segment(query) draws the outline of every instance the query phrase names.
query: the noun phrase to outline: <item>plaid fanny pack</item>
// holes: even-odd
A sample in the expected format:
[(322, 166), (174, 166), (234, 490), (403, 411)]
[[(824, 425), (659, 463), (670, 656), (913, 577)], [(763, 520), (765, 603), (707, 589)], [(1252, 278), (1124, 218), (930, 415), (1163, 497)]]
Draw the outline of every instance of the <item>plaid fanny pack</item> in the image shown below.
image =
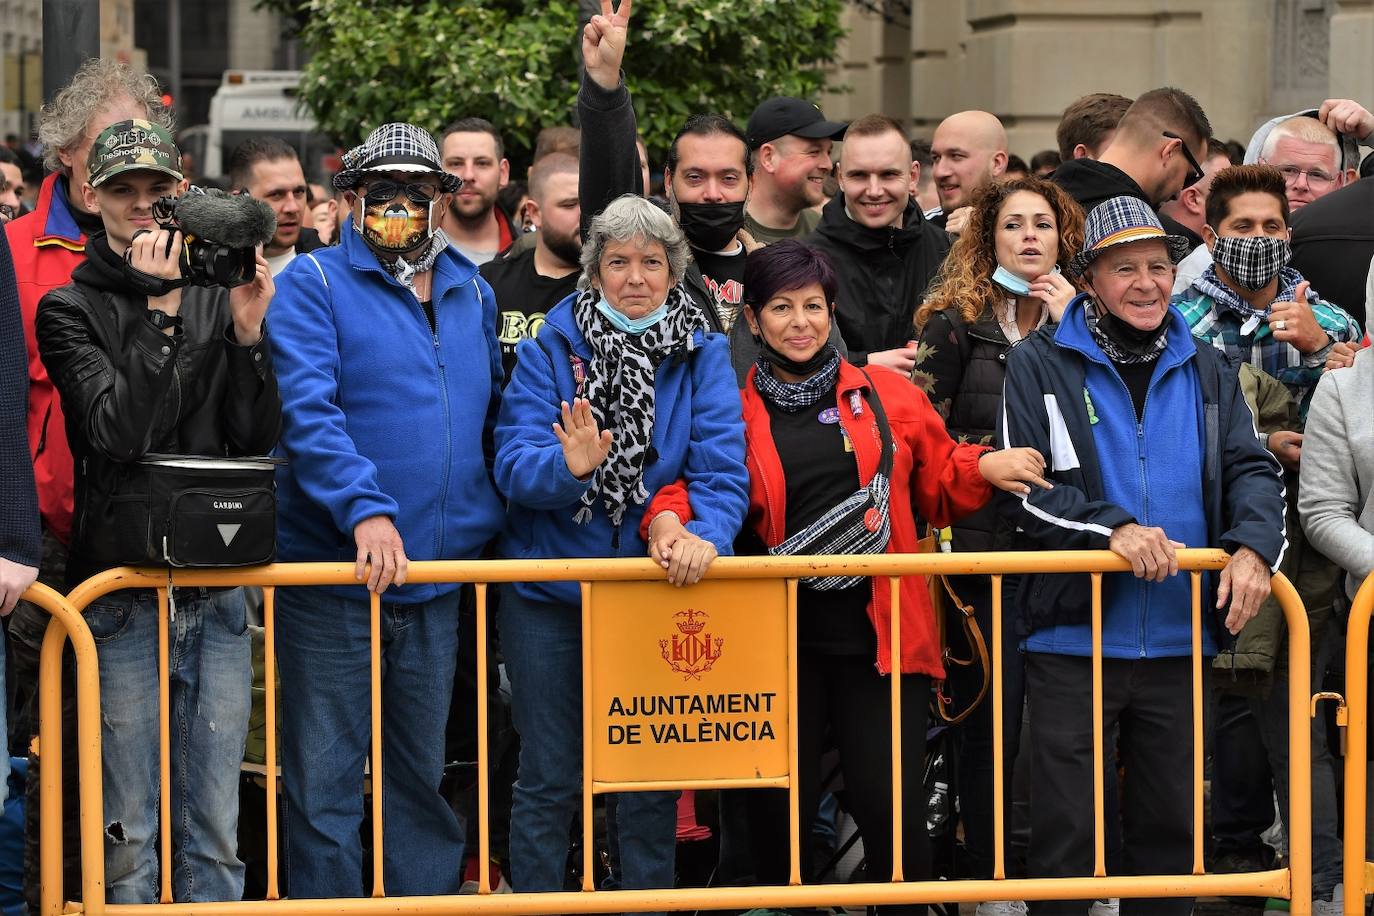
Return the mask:
[[(879, 468), (868, 484), (853, 493), (812, 523), (768, 551), (773, 556), (808, 555), (877, 554), (885, 552), (890, 538), (890, 481), (895, 447), (885, 413), (870, 380), (870, 386), (865, 398), (873, 409), (881, 436), (883, 450)], [(862, 576), (803, 577), (800, 582), (817, 591), (832, 591), (860, 585), (866, 577)]]

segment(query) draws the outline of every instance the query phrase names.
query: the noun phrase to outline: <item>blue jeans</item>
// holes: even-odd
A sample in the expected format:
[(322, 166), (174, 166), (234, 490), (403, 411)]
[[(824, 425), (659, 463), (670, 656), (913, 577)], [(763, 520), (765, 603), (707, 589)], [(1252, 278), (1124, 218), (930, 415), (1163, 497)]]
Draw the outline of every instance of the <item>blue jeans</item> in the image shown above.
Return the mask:
[[(558, 891), (564, 889), (571, 827), (582, 801), (582, 669), (581, 616), (578, 607), (529, 601), (512, 588), (504, 590), (498, 616), (502, 649), (512, 689), (512, 712), (521, 743), (518, 778), (513, 791), (510, 849), (513, 885), (517, 892)], [(670, 888), (674, 885), (677, 791), (620, 793), (607, 829), (618, 840), (619, 886), (626, 889)]]
[[(251, 704), (251, 659), (244, 598), (241, 588), (211, 593), (177, 589), (174, 616), (169, 619), (169, 675), (172, 838), (173, 886), (177, 902), (234, 901), (242, 899), (244, 871), (237, 854), (239, 776)], [(100, 679), (107, 900), (112, 903), (152, 903), (157, 899), (159, 866), (155, 848), (159, 820), (158, 601), (152, 590), (125, 590), (102, 597), (85, 608), (84, 616), (96, 643)]]
[[(292, 898), (363, 897), (362, 864), (363, 777), (371, 739), (370, 668), (370, 615), (368, 599), (343, 598), (323, 590), (297, 587), (276, 590), (279, 671), (282, 690), (282, 763), (286, 818), (286, 860)], [(460, 887), (464, 836), (459, 820), (439, 791), (444, 762), (444, 739), (456, 668), (459, 592), (454, 591), (425, 603), (401, 604), (383, 601), (381, 611), (383, 852), (385, 889), (392, 896), (456, 894)]]

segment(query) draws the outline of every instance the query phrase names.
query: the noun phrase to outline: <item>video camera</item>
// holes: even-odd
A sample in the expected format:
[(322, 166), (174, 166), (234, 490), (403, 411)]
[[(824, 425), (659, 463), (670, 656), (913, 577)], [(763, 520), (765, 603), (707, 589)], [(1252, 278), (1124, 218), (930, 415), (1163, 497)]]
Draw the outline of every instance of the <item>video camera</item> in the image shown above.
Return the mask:
[[(158, 281), (159, 285), (175, 288), (190, 285), (232, 288), (251, 282), (256, 274), (255, 246), (270, 242), (276, 230), (275, 214), (266, 203), (246, 195), (232, 195), (220, 190), (192, 186), (180, 197), (164, 196), (153, 205), (153, 219), (164, 229), (181, 231), (184, 240), (183, 254), (180, 260), (182, 278), (178, 281)], [(130, 275), (143, 273), (129, 266)], [(151, 229), (135, 233), (135, 238)]]

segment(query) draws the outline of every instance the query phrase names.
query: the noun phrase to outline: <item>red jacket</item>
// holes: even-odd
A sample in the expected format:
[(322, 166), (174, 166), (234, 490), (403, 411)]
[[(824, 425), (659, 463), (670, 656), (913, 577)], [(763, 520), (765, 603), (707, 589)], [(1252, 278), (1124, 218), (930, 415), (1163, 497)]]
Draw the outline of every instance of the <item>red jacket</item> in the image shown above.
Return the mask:
[(29, 380), (27, 430), (33, 461), (43, 525), (65, 544), (69, 539), (73, 508), (73, 464), (59, 398), (39, 356), (35, 333), (35, 317), (39, 301), (46, 292), (70, 283), (73, 269), (85, 260), (85, 236), (75, 222), (68, 205), (66, 179), (56, 173), (48, 176), (41, 186), (35, 211), (9, 222), (5, 228), (14, 263), (28, 356)]
[[(887, 553), (917, 553), (918, 539), (912, 502), (926, 521), (941, 528), (985, 505), (993, 490), (979, 472), (977, 459), (990, 448), (954, 443), (924, 393), (892, 370), (870, 365), (867, 369), (887, 417), (895, 443), (890, 512), (891, 535)], [(746, 435), (746, 463), (750, 476), (750, 504), (747, 522), (770, 548), (784, 541), (786, 529), (786, 480), (772, 435), (768, 409), (753, 383), (753, 368), (742, 393)], [(932, 606), (924, 576), (902, 576), (901, 592), (902, 622), (902, 673), (944, 677)], [(842, 361), (836, 390), (840, 421), (854, 447), (861, 484), (866, 485), (877, 471), (881, 457), (881, 440), (874, 414), (865, 401), (861, 417), (852, 414), (848, 393), (869, 386), (862, 369)], [(877, 668), (882, 675), (890, 672), (890, 587), (886, 578), (874, 577), (868, 613), (877, 635)], [(685, 493), (677, 484), (660, 491), (645, 514), (645, 526), (660, 511), (675, 511), (684, 521), (691, 516)]]

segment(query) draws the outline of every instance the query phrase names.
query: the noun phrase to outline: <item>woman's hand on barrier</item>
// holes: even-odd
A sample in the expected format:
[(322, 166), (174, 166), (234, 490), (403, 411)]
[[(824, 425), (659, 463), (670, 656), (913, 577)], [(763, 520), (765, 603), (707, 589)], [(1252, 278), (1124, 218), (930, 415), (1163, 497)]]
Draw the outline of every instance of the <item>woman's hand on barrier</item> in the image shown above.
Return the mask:
[(666, 570), (670, 566), (673, 545), (681, 538), (690, 535), (676, 513), (671, 511), (662, 511), (657, 514), (651, 522), (648, 530), (649, 556)]
[(683, 535), (673, 544), (667, 570), (668, 579), (674, 586), (693, 585), (700, 581), (709, 566), (718, 555), (714, 544), (684, 530)]
[(5, 559), (0, 557), (0, 618), (9, 615), (22, 595), (37, 578), (38, 569)]
[(571, 407), (566, 401), (561, 402), (561, 423), (553, 423), (553, 430), (562, 446), (567, 467), (574, 477), (584, 481), (604, 462), (609, 453), (612, 442), (612, 435), (609, 430), (599, 432), (595, 417), (586, 399), (575, 399)]
[(1162, 528), (1156, 527), (1147, 528), (1135, 523), (1129, 523), (1114, 529), (1109, 541), (1109, 549), (1131, 562), (1133, 575), (1148, 580), (1161, 582), (1179, 572), (1176, 549), (1186, 546), (1182, 543), (1170, 540)]
[(1225, 608), (1229, 598), (1230, 606), (1225, 622), (1226, 629), (1233, 635), (1238, 635), (1248, 621), (1256, 616), (1260, 607), (1271, 591), (1271, 572), (1262, 558), (1251, 548), (1241, 547), (1233, 555), (1221, 572), (1218, 587), (1217, 609)]
[(1019, 447), (986, 452), (980, 458), (978, 464), (981, 475), (993, 486), (1008, 492), (1024, 495), (1031, 493), (1031, 484), (1047, 489), (1052, 489), (1054, 485), (1044, 478), (1046, 466), (1043, 456), (1035, 448)]
[(371, 570), (367, 570), (366, 583), (368, 590), (380, 594), (391, 584), (399, 586), (405, 583), (408, 571), (408, 561), (401, 538), (391, 518), (384, 516), (373, 516), (355, 525), (354, 536), (357, 547), (355, 567), (355, 578), (362, 581), (369, 562)]

